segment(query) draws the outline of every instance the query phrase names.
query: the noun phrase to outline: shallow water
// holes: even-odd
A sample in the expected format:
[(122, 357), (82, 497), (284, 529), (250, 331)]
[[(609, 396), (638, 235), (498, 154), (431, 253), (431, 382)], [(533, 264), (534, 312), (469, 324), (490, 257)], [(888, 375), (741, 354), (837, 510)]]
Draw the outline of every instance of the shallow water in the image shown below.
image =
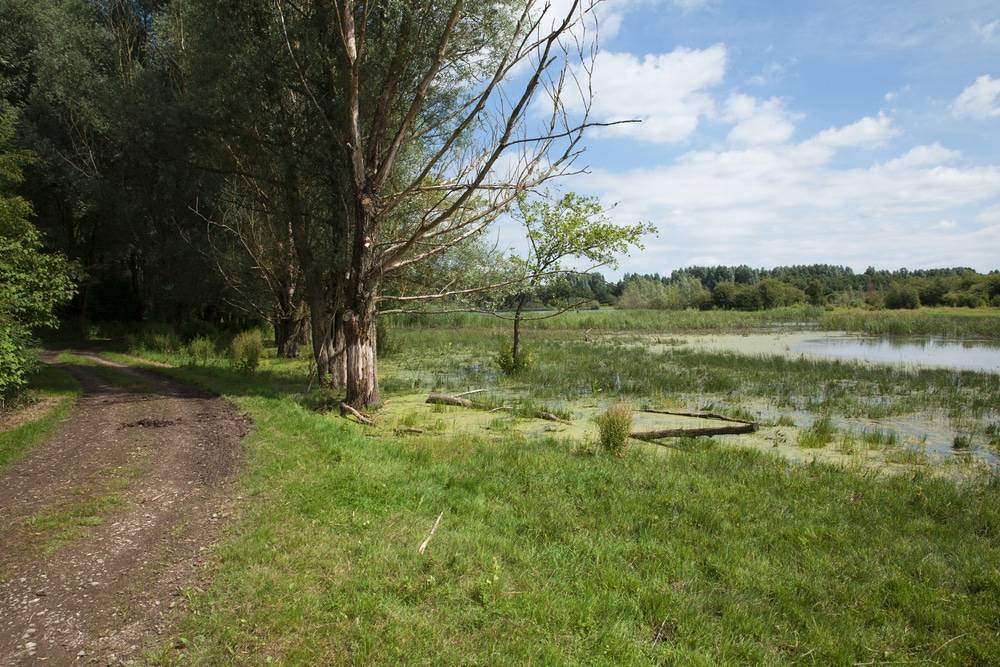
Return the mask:
[(943, 367), (956, 369), (1000, 373), (1000, 344), (987, 341), (960, 341), (935, 338), (904, 338), (825, 337), (805, 340), (789, 346), (792, 351), (807, 354), (830, 356), (857, 361)]

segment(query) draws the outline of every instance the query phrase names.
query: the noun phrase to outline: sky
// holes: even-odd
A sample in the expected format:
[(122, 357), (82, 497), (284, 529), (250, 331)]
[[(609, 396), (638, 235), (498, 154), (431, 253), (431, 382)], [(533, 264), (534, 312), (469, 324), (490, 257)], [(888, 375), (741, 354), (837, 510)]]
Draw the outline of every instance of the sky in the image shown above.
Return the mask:
[(758, 268), (816, 263), (891, 270), (966, 266), (984, 272), (1000, 268), (1000, 4), (993, 0), (771, 0), (608, 0), (599, 6), (600, 47), (594, 67), (591, 119), (602, 123), (634, 118), (642, 121), (590, 131), (580, 163), (588, 172), (562, 182), (559, 188), (601, 198), (616, 223), (651, 222), (660, 230), (604, 276), (617, 277), (626, 272), (670, 274), (672, 270), (695, 265), (747, 265)]

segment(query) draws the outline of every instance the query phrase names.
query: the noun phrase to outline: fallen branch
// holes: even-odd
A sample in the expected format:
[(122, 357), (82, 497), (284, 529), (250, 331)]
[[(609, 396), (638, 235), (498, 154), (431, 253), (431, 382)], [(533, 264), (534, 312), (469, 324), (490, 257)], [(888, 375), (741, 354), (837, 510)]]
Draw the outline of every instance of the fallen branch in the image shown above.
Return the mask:
[(437, 518), (433, 526), (429, 535), (420, 546), (418, 550), (418, 554), (423, 554), (435, 532), (443, 516), (443, 511)]
[(405, 428), (400, 427), (395, 429), (394, 432), (396, 434), (423, 434), (424, 432), (422, 429), (409, 427)]
[(535, 411), (534, 414), (537, 418), (556, 422), (569, 425), (572, 425), (572, 422), (561, 418), (551, 413), (542, 411)]
[(720, 420), (739, 423), (749, 423), (742, 420), (736, 419), (713, 413), (690, 412), (649, 409), (644, 409), (639, 412), (655, 414), (664, 414), (668, 415), (688, 417)]
[[(756, 432), (760, 429), (758, 423), (740, 422), (741, 425), (698, 428), (681, 428), (631, 433), (629, 437), (647, 441), (673, 437), (690, 437), (744, 434)], [(727, 421), (737, 421), (726, 418)]]
[(508, 406), (500, 406), (489, 410), (488, 413), (493, 413), (501, 411), (512, 411), (514, 407)]
[(351, 414), (355, 417), (362, 423), (368, 425), (374, 425), (373, 421), (349, 405), (344, 402), (341, 402), (340, 407), (342, 414), (346, 412)]
[(456, 397), (460, 397), (489, 391), (489, 389), (477, 389), (459, 393), (454, 395)]
[(464, 407), (472, 407), (472, 401), (455, 396), (444, 395), (431, 393), (426, 400), (426, 403), (452, 405)]

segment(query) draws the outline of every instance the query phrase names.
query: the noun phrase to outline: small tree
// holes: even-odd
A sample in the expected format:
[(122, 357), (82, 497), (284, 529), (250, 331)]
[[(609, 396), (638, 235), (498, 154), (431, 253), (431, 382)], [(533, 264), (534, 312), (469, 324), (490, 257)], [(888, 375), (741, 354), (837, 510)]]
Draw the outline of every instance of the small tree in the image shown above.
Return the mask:
[[(512, 362), (516, 369), (520, 363), (520, 326), (524, 316), (524, 308), (531, 294), (536, 288), (557, 277), (572, 273), (587, 273), (601, 266), (617, 267), (616, 256), (627, 252), (632, 246), (642, 250), (641, 237), (657, 231), (651, 223), (638, 223), (630, 225), (617, 225), (609, 220), (596, 197), (586, 197), (570, 192), (555, 200), (547, 191), (543, 198), (530, 201), (525, 197), (519, 197), (513, 215), (525, 228), (529, 247), (527, 257), (513, 259), (524, 276), (523, 289), (516, 295), (513, 319)], [(582, 270), (569, 268), (562, 263), (569, 258), (587, 260), (593, 264)], [(575, 302), (558, 309), (557, 315), (579, 304)]]

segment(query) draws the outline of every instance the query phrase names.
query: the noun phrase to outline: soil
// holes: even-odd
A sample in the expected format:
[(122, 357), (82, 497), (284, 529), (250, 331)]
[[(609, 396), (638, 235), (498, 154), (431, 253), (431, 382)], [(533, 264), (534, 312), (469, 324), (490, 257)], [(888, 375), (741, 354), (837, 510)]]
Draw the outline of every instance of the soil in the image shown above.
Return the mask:
[(140, 661), (145, 651), (163, 647), (170, 639), (191, 595), (201, 594), (209, 582), (208, 557), (239, 502), (235, 477), (244, 455), (240, 442), (249, 430), (249, 420), (221, 398), (153, 371), (132, 369), (98, 358), (92, 350), (77, 353), (142, 379), (125, 387), (113, 385), (104, 375), (86, 367), (56, 364), (54, 352), (43, 353), (43, 361), (62, 367), (79, 381), (84, 392), (61, 427), (12, 466), (0, 472), (0, 665), (124, 665)]

